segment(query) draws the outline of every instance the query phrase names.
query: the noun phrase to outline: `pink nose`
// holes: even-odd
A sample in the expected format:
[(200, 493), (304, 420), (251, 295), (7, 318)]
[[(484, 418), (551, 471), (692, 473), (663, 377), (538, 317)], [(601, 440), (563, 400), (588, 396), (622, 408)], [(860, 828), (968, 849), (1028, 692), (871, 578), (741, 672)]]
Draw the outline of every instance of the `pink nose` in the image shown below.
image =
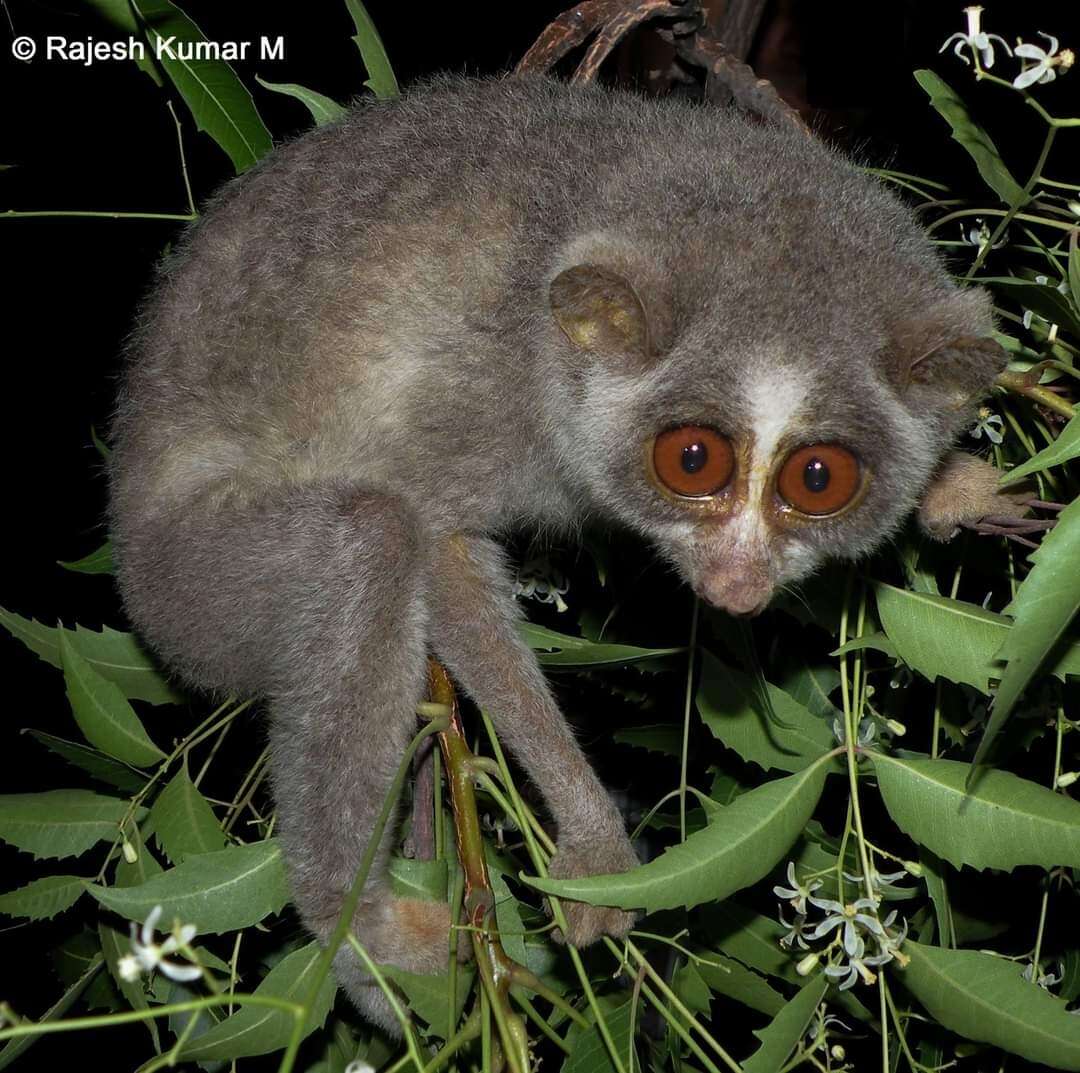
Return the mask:
[(759, 613), (766, 607), (772, 592), (772, 586), (769, 579), (754, 572), (741, 576), (716, 572), (705, 577), (700, 594), (713, 605), (734, 615), (754, 615)]

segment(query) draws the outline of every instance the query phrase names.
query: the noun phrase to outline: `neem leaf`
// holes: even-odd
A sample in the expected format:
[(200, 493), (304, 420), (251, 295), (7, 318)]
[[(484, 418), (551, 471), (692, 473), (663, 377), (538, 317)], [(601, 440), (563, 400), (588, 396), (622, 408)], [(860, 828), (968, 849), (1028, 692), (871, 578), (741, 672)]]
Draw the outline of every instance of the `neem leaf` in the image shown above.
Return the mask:
[(1013, 961), (974, 951), (928, 947), (909, 939), (902, 947), (910, 962), (898, 977), (938, 1023), (967, 1038), (997, 1046), (1022, 1057), (1061, 1070), (1080, 1071), (1080, 1018), (1067, 1013), (1065, 1002), (1023, 978), (1021, 966)]
[(347, 113), (347, 109), (330, 98), (295, 83), (270, 83), (256, 75), (256, 81), (266, 89), (292, 97), (298, 100), (308, 108), (317, 128), (341, 118)]
[(769, 782), (738, 797), (732, 804), (721, 810), (708, 826), (663, 852), (659, 857), (624, 874), (565, 879), (522, 877), (524, 881), (546, 893), (588, 903), (632, 909), (642, 908), (648, 912), (721, 900), (730, 894), (763, 878), (795, 841), (810, 818), (822, 792), (829, 758), (823, 757), (796, 774)]
[[(589, 1019), (594, 1022), (587, 1028), (574, 1035), (570, 1042), (570, 1051), (559, 1073), (614, 1073), (615, 1068), (602, 1035), (590, 1010)], [(631, 1046), (631, 1024), (633, 1017), (634, 1002), (628, 999), (612, 1010), (607, 1003), (601, 1003), (601, 1009), (616, 1051), (623, 1063), (624, 1068), (630, 1069), (625, 1060)]]
[(592, 642), (585, 639), (562, 634), (531, 623), (523, 623), (519, 628), (526, 643), (537, 652), (538, 661), (545, 666), (561, 668), (585, 667), (597, 665), (626, 665), (686, 651), (682, 648), (650, 649), (624, 645)]
[(716, 954), (707, 954), (708, 961), (697, 963), (697, 972), (711, 990), (731, 998), (751, 1008), (768, 1015), (776, 1015), (784, 1007), (785, 999), (762, 976), (736, 961)]
[(1073, 335), (1080, 335), (1080, 317), (1073, 309), (1067, 297), (1053, 286), (1039, 282), (1009, 276), (1005, 277), (979, 277), (979, 283), (988, 285), (1014, 300), (1024, 308), (1031, 310), (1048, 321), (1063, 326)]
[[(294, 1018), (289, 1011), (259, 1006), (244, 1006), (236, 1013), (210, 1028), (196, 1039), (185, 1045), (179, 1054), (182, 1059), (201, 1063), (214, 1060), (227, 1060), (266, 1054), (283, 1048), (289, 1043), (294, 1027)], [(255, 995), (278, 998), (294, 1002), (303, 1002), (308, 996), (322, 950), (318, 943), (313, 942), (289, 954), (276, 965), (254, 991)], [(322, 982), (304, 1028), (305, 1037), (323, 1025), (331, 1007), (337, 986), (332, 975), (328, 975)]]
[(228, 63), (220, 59), (181, 59), (179, 49), (182, 44), (206, 41), (204, 34), (191, 19), (168, 0), (129, 0), (144, 26), (145, 34), (161, 65), (190, 111), (198, 129), (208, 134), (228, 155), (237, 174), (245, 170), (272, 149), (272, 139), (256, 109), (250, 94)]
[(1008, 485), (1029, 475), (1069, 461), (1080, 456), (1080, 415), (1073, 417), (1053, 442), (1025, 462), (1004, 474), (999, 483), (1003, 485)]
[(702, 719), (716, 737), (745, 760), (752, 761), (766, 770), (798, 771), (817, 760), (835, 744), (832, 733), (825, 721), (811, 713), (783, 690), (771, 683), (765, 683), (771, 705), (778, 719), (774, 722), (761, 713), (758, 699), (758, 685), (748, 676), (727, 666), (708, 651), (703, 651), (700, 683), (695, 697)]
[(281, 910), (288, 900), (281, 849), (273, 839), (187, 857), (183, 863), (151, 878), (141, 885), (119, 888), (88, 885), (89, 892), (106, 907), (131, 920), (142, 921), (157, 904), (163, 907), (163, 919), (170, 921), (174, 918), (195, 925), (199, 934), (229, 932), (252, 925)]
[(978, 869), (995, 868), (1008, 870), (1023, 865), (1080, 867), (1080, 802), (1003, 770), (984, 770), (969, 793), (964, 786), (971, 767), (965, 763), (940, 759), (912, 759), (871, 753), (884, 803), (895, 823), (921, 845), (958, 867), (966, 864)]
[(69, 875), (54, 875), (41, 878), (11, 892), (0, 894), (0, 914), (32, 920), (39, 920), (53, 917), (73, 905), (85, 891), (86, 878)]
[(962, 99), (934, 71), (923, 69), (914, 72), (915, 79), (930, 98), (932, 105), (950, 126), (953, 137), (973, 159), (982, 178), (1008, 206), (1022, 206), (1029, 198), (1009, 171), (992, 139), (970, 116)]
[(63, 633), (73, 649), (91, 664), (98, 673), (118, 686), (128, 699), (142, 699), (154, 704), (175, 703), (178, 698), (131, 634), (119, 632), (104, 626), (100, 633), (77, 625), (74, 631), (49, 627), (0, 608), (0, 624), (44, 661), (57, 668), (62, 668), (58, 637)]
[(106, 540), (98, 549), (75, 561), (59, 561), (59, 565), (70, 571), (93, 575), (102, 574), (109, 574), (113, 572), (113, 562), (111, 542)]
[(63, 630), (57, 636), (67, 695), (77, 723), (90, 743), (116, 759), (140, 767), (146, 767), (166, 757), (147, 735), (138, 717), (118, 686), (99, 674), (88, 661), (77, 653)]
[[(41, 858), (59, 858), (81, 854), (103, 840), (117, 838), (120, 823), (128, 811), (128, 802), (81, 789), (60, 789), (41, 793), (0, 795), (0, 839)], [(146, 814), (145, 808), (137, 808), (133, 814), (136, 823)]]
[(141, 789), (149, 777), (87, 746), (35, 730), (28, 730), (29, 735), (54, 753), (98, 779), (126, 792), (132, 793)]
[(1076, 568), (1080, 557), (1080, 499), (1076, 499), (1060, 513), (1057, 525), (1046, 534), (1039, 548), (1031, 553), (1032, 568), (1019, 587), (1008, 609), (1013, 617), (1013, 624), (996, 655), (997, 659), (1007, 663), (995, 696), (988, 723), (975, 755), (973, 765), (981, 763), (1019, 698), (1080, 608), (1080, 571)]
[(191, 781), (186, 768), (182, 767), (162, 791), (151, 809), (151, 820), (158, 843), (172, 861), (178, 864), (193, 855), (213, 852), (226, 848), (226, 838), (210, 805)]
[(399, 95), (399, 87), (379, 34), (364, 6), (359, 0), (345, 0), (347, 8), (357, 31), (352, 40), (356, 43), (369, 76), (364, 85), (373, 91), (376, 97), (382, 99), (392, 98)]
[(828, 981), (824, 973), (807, 983), (784, 1007), (767, 1027), (754, 1033), (762, 1043), (753, 1055), (742, 1063), (743, 1073), (774, 1073), (781, 1068), (805, 1032), (827, 989)]
[[(456, 1027), (472, 987), (475, 972), (465, 967), (459, 967), (456, 976), (456, 991), (452, 1015), (448, 1008), (449, 986), (448, 973), (430, 974), (413, 973), (392, 965), (380, 965), (381, 972), (404, 992), (409, 1008), (429, 1025), (434, 1034), (445, 1037), (451, 1016)], [(468, 940), (463, 934), (458, 941), (466, 944)]]

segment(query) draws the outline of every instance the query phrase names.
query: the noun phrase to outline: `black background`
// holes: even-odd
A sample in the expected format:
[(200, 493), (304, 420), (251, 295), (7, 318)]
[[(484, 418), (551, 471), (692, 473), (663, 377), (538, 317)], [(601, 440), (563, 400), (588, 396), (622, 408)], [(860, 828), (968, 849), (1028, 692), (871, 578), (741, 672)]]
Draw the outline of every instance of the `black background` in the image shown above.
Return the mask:
[[(106, 430), (122, 342), (156, 257), (176, 231), (176, 224), (133, 220), (44, 218), (0, 219), (3, 273), (2, 428), (4, 550), (0, 605), (46, 622), (124, 625), (108, 579), (67, 573), (56, 560), (79, 558), (102, 543), (104, 488), (89, 429)], [(2, 80), (0, 210), (185, 211), (174, 126), (162, 92), (130, 62), (69, 63), (13, 60), (8, 45), (15, 35), (107, 38), (111, 34), (89, 9), (74, 2), (38, 4), (8, 0), (0, 5), (0, 76)], [(939, 46), (949, 34), (964, 27), (962, 4), (923, 1), (904, 4), (795, 3), (810, 102), (833, 116), (836, 133), (870, 163), (891, 165), (980, 193), (979, 178), (911, 78), (912, 68), (932, 66), (958, 89), (1001, 146), (1021, 182), (1034, 162), (1041, 126), (1014, 94), (997, 87), (975, 85), (968, 69)], [(300, 132), (310, 123), (303, 106), (258, 87), (254, 74), (275, 82), (298, 82), (344, 102), (361, 91), (364, 75), (344, 4), (331, 0), (277, 6), (260, 0), (182, 3), (209, 39), (223, 41), (285, 35), (285, 60), (236, 64), (276, 140)], [(431, 71), (498, 72), (515, 63), (563, 3), (401, 3), (373, 0), (368, 4), (402, 84)], [(33, 790), (60, 784), (41, 748), (16, 733), (26, 724), (69, 735), (73, 729), (59, 676), (5, 634), (0, 639), (3, 714), (0, 719), (0, 793)], [(996, 3), (990, 0), (983, 24), (1011, 40), (1045, 29), (1080, 48), (1075, 2)], [(178, 104), (192, 184), (199, 200), (232, 174), (228, 161)], [(17, 928), (0, 935), (0, 958), (26, 958), (25, 992), (13, 997), (22, 1011), (35, 1015), (55, 996), (55, 986), (34, 969), (33, 929)], [(1080, 114), (1080, 69), (1038, 92), (1041, 100), (1056, 114)], [(1080, 131), (1064, 131), (1050, 175), (1076, 182)], [(0, 846), (0, 890), (15, 886), (28, 858)], [(149, 724), (161, 743), (172, 735)]]

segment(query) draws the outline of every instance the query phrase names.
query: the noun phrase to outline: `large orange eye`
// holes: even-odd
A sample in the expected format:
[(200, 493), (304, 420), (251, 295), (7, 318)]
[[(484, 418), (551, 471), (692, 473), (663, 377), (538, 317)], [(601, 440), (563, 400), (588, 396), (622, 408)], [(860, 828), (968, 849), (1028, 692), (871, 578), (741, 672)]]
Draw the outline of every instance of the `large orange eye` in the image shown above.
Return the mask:
[(691, 497), (706, 497), (714, 494), (729, 484), (734, 468), (734, 454), (730, 441), (711, 428), (692, 425), (688, 425), (664, 431), (656, 437), (653, 452), (653, 464), (657, 477), (666, 488), (680, 496)]
[(861, 477), (859, 462), (849, 450), (838, 445), (818, 444), (797, 449), (786, 460), (780, 472), (777, 484), (778, 493), (785, 502), (801, 513), (813, 516), (822, 516), (836, 513), (851, 501), (860, 487)]

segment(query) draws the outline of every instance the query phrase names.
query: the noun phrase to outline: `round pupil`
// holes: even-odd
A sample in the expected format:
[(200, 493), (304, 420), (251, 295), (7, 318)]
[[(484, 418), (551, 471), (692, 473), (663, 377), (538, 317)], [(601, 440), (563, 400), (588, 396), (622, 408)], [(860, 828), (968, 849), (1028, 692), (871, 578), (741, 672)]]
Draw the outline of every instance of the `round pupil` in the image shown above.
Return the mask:
[(697, 474), (706, 464), (708, 460), (708, 450), (704, 443), (697, 442), (688, 445), (683, 448), (681, 456), (681, 467), (686, 474)]
[(830, 479), (830, 472), (828, 467), (821, 459), (813, 458), (807, 463), (803, 475), (803, 482), (808, 491), (817, 494), (823, 492), (828, 486)]

